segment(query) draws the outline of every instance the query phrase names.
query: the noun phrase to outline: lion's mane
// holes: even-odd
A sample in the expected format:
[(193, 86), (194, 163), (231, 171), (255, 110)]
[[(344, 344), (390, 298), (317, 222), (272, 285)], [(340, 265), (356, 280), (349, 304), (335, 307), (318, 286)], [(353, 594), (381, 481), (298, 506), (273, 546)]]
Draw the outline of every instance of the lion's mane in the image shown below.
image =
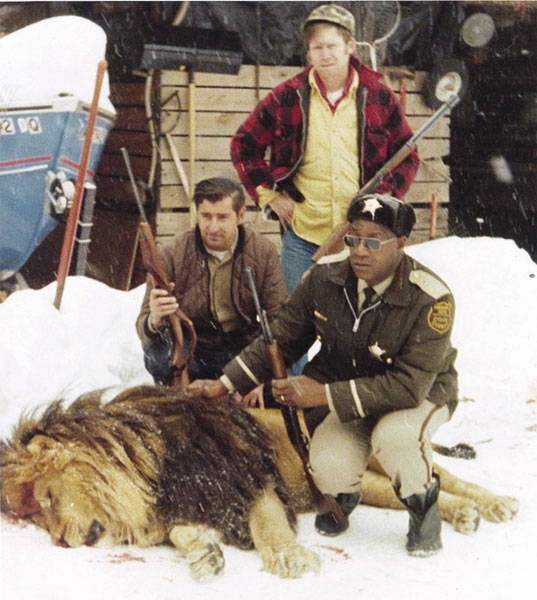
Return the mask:
[[(57, 472), (76, 463), (82, 480), (76, 483), (94, 506), (105, 512), (96, 516), (107, 534), (117, 543), (126, 542), (147, 545), (163, 542), (170, 528), (179, 524), (203, 524), (217, 530), (224, 542), (243, 548), (252, 548), (252, 541), (248, 524), (248, 515), (251, 504), (268, 486), (272, 487), (284, 503), (290, 524), (295, 527), (296, 517), (275, 461), (276, 457), (269, 436), (249, 413), (232, 401), (215, 403), (187, 399), (180, 391), (151, 386), (143, 386), (123, 393), (107, 403), (97, 394), (83, 396), (68, 406), (59, 401), (51, 403), (40, 417), (30, 413), (22, 418), (9, 441), (0, 443), (0, 472), (2, 484), (2, 509), (20, 517), (30, 517), (39, 523), (39, 508), (33, 497), (33, 483), (53, 470)], [(38, 453), (35, 447), (38, 441), (41, 448), (50, 444), (54, 451)]]

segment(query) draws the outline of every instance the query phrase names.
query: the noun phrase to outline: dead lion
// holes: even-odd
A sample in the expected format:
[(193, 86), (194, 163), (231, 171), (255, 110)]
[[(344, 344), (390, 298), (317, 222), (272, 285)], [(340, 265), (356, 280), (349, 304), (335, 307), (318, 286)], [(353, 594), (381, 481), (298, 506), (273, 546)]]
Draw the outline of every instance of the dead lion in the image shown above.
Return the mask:
[[(176, 390), (146, 386), (127, 390), (108, 403), (102, 402), (99, 394), (83, 396), (66, 408), (59, 402), (52, 403), (40, 418), (33, 416), (22, 417), (10, 441), (0, 443), (1, 509), (18, 518), (27, 518), (49, 531), (53, 544), (68, 547), (109, 543), (148, 546), (170, 541), (187, 558), (193, 577), (203, 582), (220, 573), (225, 565), (219, 541), (245, 549), (255, 547), (261, 556), (264, 569), (282, 577), (296, 577), (319, 568), (318, 556), (295, 541), (296, 511), (312, 510), (310, 495), (299, 458), (289, 442), (279, 410), (244, 410), (235, 403), (209, 403), (187, 400)], [(517, 500), (497, 496), (475, 485), (461, 481), (439, 468), (443, 488), (447, 488), (440, 496), (441, 515), (464, 534), (476, 529), (480, 514), (490, 520), (503, 521), (512, 517), (517, 511)], [(382, 507), (402, 508), (385, 476), (369, 470), (363, 482), (364, 503)]]

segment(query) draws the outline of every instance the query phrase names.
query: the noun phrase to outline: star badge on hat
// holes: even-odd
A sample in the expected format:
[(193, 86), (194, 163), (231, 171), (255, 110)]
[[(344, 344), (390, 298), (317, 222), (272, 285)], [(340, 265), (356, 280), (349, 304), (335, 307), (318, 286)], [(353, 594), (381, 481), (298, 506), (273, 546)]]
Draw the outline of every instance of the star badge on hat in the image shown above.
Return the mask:
[(375, 220), (375, 214), (377, 209), (382, 208), (382, 204), (374, 197), (367, 199), (364, 203), (364, 207), (361, 213), (370, 213), (373, 220)]

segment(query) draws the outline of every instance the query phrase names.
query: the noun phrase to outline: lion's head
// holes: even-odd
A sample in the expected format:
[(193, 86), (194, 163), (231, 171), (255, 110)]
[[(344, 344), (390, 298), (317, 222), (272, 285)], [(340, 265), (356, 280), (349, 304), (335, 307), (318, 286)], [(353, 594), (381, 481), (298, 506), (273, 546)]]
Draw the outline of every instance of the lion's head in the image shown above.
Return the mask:
[(150, 452), (133, 451), (124, 435), (111, 426), (109, 414), (106, 426), (99, 427), (98, 417), (92, 409), (93, 418), (79, 421), (81, 428), (74, 427), (71, 413), (69, 431), (54, 416), (66, 414), (53, 407), (45, 415), (44, 422), (48, 422), (47, 430), (33, 429), (31, 419), (23, 420), (12, 444), (0, 444), (1, 496), (2, 510), (18, 518), (28, 518), (48, 531), (55, 545), (69, 547), (110, 543), (135, 543), (139, 545), (149, 545), (162, 542), (165, 535), (155, 516), (155, 494), (151, 475), (159, 471), (158, 457)]
[(32, 478), (21, 483), (24, 492), (22, 506), (20, 502), (21, 494), (17, 492), (13, 480), (6, 471), (7, 490), (1, 492), (8, 508), (16, 514), (22, 509), (23, 513), (31, 509), (30, 518), (49, 531), (52, 541), (56, 545), (68, 547), (76, 547), (84, 544), (93, 545), (99, 540), (105, 529), (106, 517), (100, 504), (95, 502), (96, 490), (93, 489), (95, 480), (105, 484), (95, 466), (83, 460), (78, 456), (76, 447), (68, 447), (44, 436), (36, 436), (27, 446), (28, 457), (35, 470)]

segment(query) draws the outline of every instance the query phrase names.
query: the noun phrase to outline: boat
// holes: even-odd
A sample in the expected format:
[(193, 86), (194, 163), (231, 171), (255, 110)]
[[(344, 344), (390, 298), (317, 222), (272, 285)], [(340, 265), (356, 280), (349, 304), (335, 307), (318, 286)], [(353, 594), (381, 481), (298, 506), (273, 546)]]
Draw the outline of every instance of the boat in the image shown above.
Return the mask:
[[(67, 215), (72, 202), (94, 90), (98, 63), (105, 59), (107, 37), (101, 27), (87, 19), (75, 16), (61, 16), (42, 20), (0, 38), (0, 137), (0, 283), (16, 275), (34, 251)], [(110, 131), (114, 125), (116, 112), (110, 100), (109, 80), (106, 74), (102, 85), (85, 182), (94, 183), (95, 175)]]

